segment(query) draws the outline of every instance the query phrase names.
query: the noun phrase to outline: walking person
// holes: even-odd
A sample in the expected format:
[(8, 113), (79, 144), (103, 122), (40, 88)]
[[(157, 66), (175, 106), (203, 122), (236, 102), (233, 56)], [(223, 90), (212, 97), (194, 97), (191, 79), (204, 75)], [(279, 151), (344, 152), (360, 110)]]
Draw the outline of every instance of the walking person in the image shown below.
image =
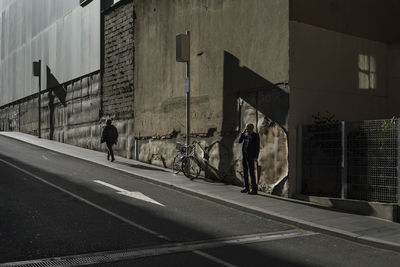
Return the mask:
[[(260, 139), (258, 133), (254, 132), (254, 125), (250, 123), (251, 124), (247, 124), (245, 130), (241, 134), (239, 139), (239, 143), (243, 143), (242, 148), (242, 162), (244, 177), (244, 182), (245, 188), (241, 191), (242, 193), (257, 194), (258, 187), (256, 181), (254, 168), (255, 162), (258, 158), (260, 146)], [(250, 191), (249, 181), (248, 176), (248, 172), (250, 172), (250, 176), (251, 180), (252, 190)]]
[(117, 143), (118, 136), (118, 132), (115, 126), (111, 124), (113, 123), (112, 122), (109, 118), (106, 122), (106, 126), (104, 127), (101, 139), (101, 143), (106, 143), (108, 151), (107, 152), (107, 160), (110, 160), (110, 155), (111, 157), (111, 162), (113, 162), (115, 160), (113, 151), (112, 146)]

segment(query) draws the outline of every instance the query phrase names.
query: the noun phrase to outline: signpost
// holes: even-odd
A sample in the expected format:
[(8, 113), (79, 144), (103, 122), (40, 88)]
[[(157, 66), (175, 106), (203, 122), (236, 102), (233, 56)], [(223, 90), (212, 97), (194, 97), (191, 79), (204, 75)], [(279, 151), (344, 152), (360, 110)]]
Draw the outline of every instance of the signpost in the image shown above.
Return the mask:
[[(186, 145), (190, 145), (190, 33), (188, 30), (185, 34), (178, 34), (176, 37), (176, 62), (186, 62), (186, 75), (184, 85), (184, 91), (186, 94)], [(188, 148), (185, 152), (188, 153)]]

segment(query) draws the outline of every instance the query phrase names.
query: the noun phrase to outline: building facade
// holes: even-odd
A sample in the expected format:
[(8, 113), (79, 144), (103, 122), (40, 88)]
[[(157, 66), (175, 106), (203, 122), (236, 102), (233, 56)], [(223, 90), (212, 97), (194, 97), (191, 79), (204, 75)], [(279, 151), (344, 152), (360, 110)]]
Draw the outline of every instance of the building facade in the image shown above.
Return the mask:
[(301, 180), (297, 173), (297, 145), (296, 130), (299, 124), (312, 123), (312, 115), (328, 110), (339, 120), (356, 120), (391, 117), (399, 112), (396, 100), (400, 74), (399, 30), (395, 28), (400, 7), (397, 1), (358, 0), (354, 1), (330, 0), (206, 0), (199, 1), (159, 0), (82, 1), (62, 1), (69, 4), (48, 0), (37, 1), (38, 5), (26, 0), (8, 0), (1, 3), (0, 130), (15, 130), (37, 135), (38, 123), (38, 93), (37, 78), (32, 76), (32, 61), (42, 60), (41, 117), (42, 137), (97, 150), (103, 150), (99, 137), (105, 119), (112, 118), (121, 134), (116, 150), (119, 155), (170, 168), (175, 152), (175, 142), (186, 142), (186, 102), (184, 89), (185, 65), (176, 61), (175, 35), (190, 31), (190, 104), (191, 138), (200, 142), (205, 149), (211, 177), (216, 176), (230, 184), (241, 184), (242, 173), (238, 138), (246, 123), (254, 123), (261, 139), (258, 175), (260, 190), (281, 195), (290, 196), (301, 192)]

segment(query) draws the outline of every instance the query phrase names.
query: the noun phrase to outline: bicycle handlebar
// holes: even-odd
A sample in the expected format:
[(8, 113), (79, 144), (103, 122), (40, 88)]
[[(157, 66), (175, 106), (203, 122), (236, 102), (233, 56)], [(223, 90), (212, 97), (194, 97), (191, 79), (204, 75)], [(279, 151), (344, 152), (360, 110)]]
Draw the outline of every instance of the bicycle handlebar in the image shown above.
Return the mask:
[(190, 148), (194, 148), (196, 144), (198, 144), (202, 151), (205, 152), (204, 148), (202, 147), (200, 142), (198, 141), (193, 141), (192, 143), (188, 145), (180, 143), (181, 142), (177, 142), (177, 149), (180, 150), (178, 147), (179, 146), (181, 146), (185, 148), (185, 149)]

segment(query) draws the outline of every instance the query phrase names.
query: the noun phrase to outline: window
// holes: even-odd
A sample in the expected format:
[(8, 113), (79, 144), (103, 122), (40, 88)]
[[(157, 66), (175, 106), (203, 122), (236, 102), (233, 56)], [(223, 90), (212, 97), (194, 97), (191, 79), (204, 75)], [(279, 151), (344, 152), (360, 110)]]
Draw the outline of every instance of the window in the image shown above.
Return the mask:
[(360, 54), (358, 58), (359, 80), (359, 88), (362, 89), (376, 89), (376, 83), (377, 85), (376, 76), (376, 61), (374, 57), (373, 56), (363, 55)]

